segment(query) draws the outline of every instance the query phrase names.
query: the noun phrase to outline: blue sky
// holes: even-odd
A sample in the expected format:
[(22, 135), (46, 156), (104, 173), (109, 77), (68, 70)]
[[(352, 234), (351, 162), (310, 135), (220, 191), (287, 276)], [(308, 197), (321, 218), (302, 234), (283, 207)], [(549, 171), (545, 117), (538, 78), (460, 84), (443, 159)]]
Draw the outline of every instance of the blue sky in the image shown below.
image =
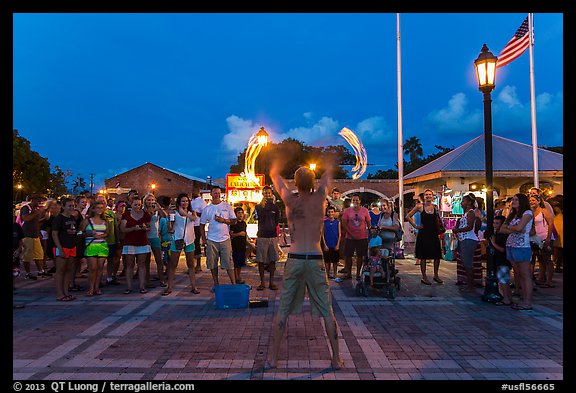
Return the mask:
[[(337, 134), (343, 126), (356, 131), (366, 148), (370, 165), (367, 173), (395, 167), (397, 153), (396, 14), (392, 13), (274, 13), (270, 14), (150, 13), (122, 14), (104, 13), (28, 14), (14, 14), (13, 39), (13, 127), (31, 142), (31, 147), (54, 164), (87, 178), (94, 172), (96, 188), (103, 184), (103, 180), (147, 162), (200, 177), (223, 178), (252, 135), (263, 125), (276, 143), (290, 136), (315, 146), (347, 143)], [(402, 57), (402, 102), (404, 139), (415, 135), (422, 143), (425, 155), (437, 152), (434, 146), (457, 147), (484, 132), (482, 95), (478, 90), (473, 63), (485, 42), (497, 56), (527, 15), (522, 13), (401, 13)], [(563, 146), (563, 14), (536, 12), (534, 60), (537, 107), (538, 145)], [(531, 145), (529, 51), (498, 71), (493, 100), (493, 133)]]

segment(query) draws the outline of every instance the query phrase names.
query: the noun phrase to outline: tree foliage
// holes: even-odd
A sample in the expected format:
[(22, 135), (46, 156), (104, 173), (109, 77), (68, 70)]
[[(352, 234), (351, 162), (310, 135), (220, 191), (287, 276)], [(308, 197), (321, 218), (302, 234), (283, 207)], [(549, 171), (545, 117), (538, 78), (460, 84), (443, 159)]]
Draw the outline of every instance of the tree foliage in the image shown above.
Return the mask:
[[(409, 161), (404, 160), (404, 173), (408, 174), (447, 153), (453, 150), (454, 147), (449, 148), (438, 145), (434, 145), (438, 151), (423, 158), (423, 151), (421, 143), (417, 137), (413, 136), (406, 140), (404, 147), (404, 154), (409, 156)], [(375, 173), (367, 176), (368, 179), (398, 179), (398, 170), (389, 169), (385, 171), (379, 170)], [(394, 167), (398, 168), (397, 163)]]
[(70, 171), (62, 171), (59, 167), (55, 166), (55, 171), (51, 172), (49, 160), (41, 156), (30, 148), (30, 142), (19, 134), (18, 130), (13, 129), (13, 178), (14, 188), (19, 183), (23, 185), (22, 192), (18, 194), (19, 198), (25, 199), (25, 197), (34, 193), (48, 194), (49, 196), (62, 195), (66, 190), (66, 177), (72, 175)]
[[(268, 175), (273, 161), (277, 159), (282, 163), (281, 176), (285, 178), (293, 178), (294, 173), (300, 166), (307, 166), (311, 163), (316, 163), (316, 176), (320, 177), (325, 170), (327, 161), (334, 166), (334, 178), (349, 178), (348, 170), (344, 169), (342, 165), (355, 165), (355, 155), (342, 145), (319, 147), (309, 146), (298, 140), (292, 138), (288, 138), (278, 143), (270, 143), (260, 151), (255, 164), (255, 171), (260, 174), (265, 174), (266, 178), (266, 184), (270, 184), (270, 179)], [(244, 171), (245, 163), (246, 149), (238, 155), (238, 163), (230, 166), (230, 173), (240, 173)]]

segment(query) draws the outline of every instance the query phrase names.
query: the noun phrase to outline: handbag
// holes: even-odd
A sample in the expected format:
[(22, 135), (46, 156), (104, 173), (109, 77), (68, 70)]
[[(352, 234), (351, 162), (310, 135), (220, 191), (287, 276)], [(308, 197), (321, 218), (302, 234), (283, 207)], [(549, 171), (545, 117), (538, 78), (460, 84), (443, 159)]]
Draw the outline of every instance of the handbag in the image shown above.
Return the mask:
[(435, 213), (436, 217), (436, 224), (438, 235), (443, 234), (447, 231), (446, 230), (438, 213), (438, 212)]
[(176, 250), (179, 251), (183, 250), (185, 247), (185, 243), (184, 239), (186, 231), (187, 221), (187, 217), (186, 217), (184, 229), (183, 238), (181, 239), (175, 239), (174, 241), (174, 245)]

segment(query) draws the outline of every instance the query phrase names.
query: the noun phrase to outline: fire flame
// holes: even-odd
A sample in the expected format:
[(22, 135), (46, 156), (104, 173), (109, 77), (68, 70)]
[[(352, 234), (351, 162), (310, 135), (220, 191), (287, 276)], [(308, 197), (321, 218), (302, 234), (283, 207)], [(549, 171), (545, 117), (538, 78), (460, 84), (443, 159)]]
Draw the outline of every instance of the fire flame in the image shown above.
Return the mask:
[(246, 152), (245, 159), (245, 165), (244, 174), (246, 178), (250, 181), (252, 181), (260, 187), (260, 179), (256, 176), (254, 168), (255, 168), (255, 161), (261, 150), (267, 143), (267, 138), (262, 136), (258, 136), (255, 132), (250, 138)]
[(356, 158), (356, 163), (352, 170), (353, 171), (352, 178), (357, 179), (361, 177), (365, 173), (367, 165), (367, 155), (366, 151), (361, 142), (354, 132), (349, 129), (344, 127), (339, 133), (350, 145), (354, 151)]

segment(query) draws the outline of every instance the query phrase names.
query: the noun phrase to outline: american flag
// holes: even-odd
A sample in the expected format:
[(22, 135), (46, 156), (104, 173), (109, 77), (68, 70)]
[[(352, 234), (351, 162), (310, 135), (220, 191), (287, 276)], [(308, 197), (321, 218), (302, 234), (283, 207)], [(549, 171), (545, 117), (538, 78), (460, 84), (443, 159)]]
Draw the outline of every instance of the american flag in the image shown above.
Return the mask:
[(527, 17), (510, 40), (503, 49), (498, 57), (497, 68), (504, 66), (511, 62), (523, 54), (525, 50), (529, 47), (530, 43), (529, 34), (528, 35), (529, 28), (528, 21), (528, 17)]

